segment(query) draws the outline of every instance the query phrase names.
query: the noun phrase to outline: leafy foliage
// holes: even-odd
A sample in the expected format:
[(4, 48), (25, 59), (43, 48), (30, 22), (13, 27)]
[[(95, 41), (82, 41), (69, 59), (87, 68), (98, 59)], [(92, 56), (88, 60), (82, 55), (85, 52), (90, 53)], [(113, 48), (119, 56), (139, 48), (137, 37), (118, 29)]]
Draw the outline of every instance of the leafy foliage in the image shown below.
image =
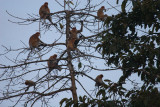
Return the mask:
[(146, 87), (141, 87), (143, 88), (139, 91), (140, 90), (136, 90), (134, 94), (132, 94), (131, 99), (131, 101), (129, 105), (132, 107), (156, 107), (160, 106), (160, 101), (159, 103), (160, 97), (160, 93), (159, 93), (157, 88), (149, 87), (147, 90)]
[(133, 7), (131, 12), (125, 12), (125, 7), (127, 2), (130, 2), (125, 0), (122, 3), (122, 12), (116, 15), (108, 17), (105, 22), (105, 24), (109, 29), (106, 30), (100, 38), (102, 38), (102, 42), (97, 47), (97, 49), (101, 50), (103, 55), (107, 60), (107, 64), (110, 65), (114, 64), (116, 67), (120, 67), (123, 71), (123, 75), (120, 79), (119, 83), (121, 83), (133, 73), (137, 73), (145, 83), (150, 84), (157, 84), (160, 80), (159, 76), (160, 74), (159, 70), (160, 66), (160, 54), (159, 56), (160, 50), (160, 33), (158, 33), (160, 26), (159, 21), (160, 11), (159, 13), (160, 7), (160, 2), (158, 1), (148, 0), (144, 0), (140, 1), (140, 0), (135, 1), (133, 0), (132, 3)]
[[(114, 83), (109, 80), (103, 80), (108, 83), (101, 86), (101, 87), (96, 94), (96, 98), (88, 98), (85, 94), (82, 98), (82, 96), (79, 97), (78, 107), (86, 107), (90, 106), (92, 107), (96, 106), (101, 107), (105, 106), (106, 107), (115, 107), (115, 106), (117, 107), (124, 106), (126, 101), (128, 100), (122, 98), (127, 95), (126, 94), (127, 90), (121, 86), (118, 86), (118, 84)], [(65, 98), (63, 99), (62, 99), (60, 103), (61, 105), (63, 104), (67, 107), (68, 107), (67, 104), (69, 103), (74, 106), (76, 105), (73, 103), (72, 102), (74, 101), (70, 99), (72, 98), (67, 99), (69, 98)], [(119, 98), (117, 97), (118, 95), (119, 97)]]

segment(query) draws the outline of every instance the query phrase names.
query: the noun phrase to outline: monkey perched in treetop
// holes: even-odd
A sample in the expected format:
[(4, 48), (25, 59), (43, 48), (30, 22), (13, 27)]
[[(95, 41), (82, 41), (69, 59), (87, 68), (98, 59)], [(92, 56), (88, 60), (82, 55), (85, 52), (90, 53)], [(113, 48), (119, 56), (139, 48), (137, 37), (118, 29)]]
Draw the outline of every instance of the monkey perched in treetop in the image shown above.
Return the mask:
[(40, 18), (45, 20), (46, 19), (47, 19), (52, 23), (50, 24), (57, 25), (53, 23), (50, 15), (50, 10), (48, 6), (48, 2), (46, 2), (40, 7), (39, 12)]
[[(40, 52), (38, 52), (39, 51), (42, 49), (42, 48), (39, 47), (42, 46), (48, 46), (46, 44), (42, 42), (39, 38), (40, 34), (41, 33), (37, 32), (36, 33), (32, 35), (29, 39), (29, 44), (31, 51), (32, 52), (33, 52), (37, 53), (40, 59), (41, 59), (41, 57), (39, 53)], [(29, 52), (28, 59), (30, 55), (30, 54)], [(35, 49), (39, 49), (38, 50), (38, 51), (37, 50)]]
[(25, 92), (29, 90), (28, 89), (32, 86), (34, 86), (34, 90), (35, 89), (36, 83), (30, 80), (26, 80), (25, 82), (25, 86), (26, 84), (28, 86), (26, 90), (25, 91)]
[(67, 48), (73, 51), (75, 50), (79, 41), (77, 35), (79, 33), (83, 31), (83, 21), (81, 21), (81, 29), (79, 30), (76, 29), (76, 27), (73, 27), (72, 30), (69, 31), (70, 35), (68, 39), (67, 46)]
[(71, 31), (70, 29), (70, 33), (69, 31), (70, 35), (70, 38), (74, 38), (77, 39), (77, 34), (83, 31), (83, 21), (81, 21), (81, 29), (79, 30), (76, 29), (76, 27), (73, 27)]
[(106, 10), (104, 6), (103, 6), (98, 10), (97, 15), (97, 16), (100, 20), (104, 20), (104, 17), (105, 19), (108, 15), (105, 14), (105, 16), (103, 11)]
[(29, 44), (30, 48), (34, 49), (32, 48), (38, 48), (39, 47), (40, 39), (39, 38), (40, 34), (41, 33), (37, 32), (31, 36), (29, 40)]
[(31, 36), (29, 40), (29, 45), (31, 49), (37, 48), (38, 50), (39, 48), (39, 46), (46, 46), (46, 44), (39, 39), (40, 33), (41, 32), (37, 32)]
[(54, 56), (50, 56), (49, 61), (47, 61), (48, 66), (49, 70), (49, 72), (53, 70), (53, 69), (57, 69), (61, 71), (60, 65), (59, 67), (58, 65), (57, 58), (57, 54), (52, 55)]
[(102, 85), (103, 85), (104, 81), (103, 83), (102, 77), (103, 79), (103, 74), (98, 75), (95, 79), (96, 83), (95, 86), (99, 86), (98, 87)]
[(25, 85), (31, 86), (35, 86), (36, 84), (36, 83), (30, 80), (26, 80), (25, 83)]

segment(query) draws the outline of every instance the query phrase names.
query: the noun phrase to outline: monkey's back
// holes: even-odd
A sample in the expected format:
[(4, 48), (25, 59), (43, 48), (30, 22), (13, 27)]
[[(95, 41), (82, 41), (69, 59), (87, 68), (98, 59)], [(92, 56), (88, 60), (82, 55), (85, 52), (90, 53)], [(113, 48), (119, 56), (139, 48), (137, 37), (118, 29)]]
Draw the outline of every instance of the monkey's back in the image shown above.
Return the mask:
[(46, 19), (48, 15), (46, 14), (50, 14), (50, 9), (49, 8), (44, 6), (45, 5), (42, 5), (39, 10), (39, 14), (41, 18)]
[(29, 44), (31, 48), (37, 48), (39, 44), (40, 38), (39, 40), (38, 36), (34, 35), (32, 35), (29, 40)]
[(99, 9), (97, 13), (97, 15), (99, 18), (103, 18), (104, 16), (103, 9)]

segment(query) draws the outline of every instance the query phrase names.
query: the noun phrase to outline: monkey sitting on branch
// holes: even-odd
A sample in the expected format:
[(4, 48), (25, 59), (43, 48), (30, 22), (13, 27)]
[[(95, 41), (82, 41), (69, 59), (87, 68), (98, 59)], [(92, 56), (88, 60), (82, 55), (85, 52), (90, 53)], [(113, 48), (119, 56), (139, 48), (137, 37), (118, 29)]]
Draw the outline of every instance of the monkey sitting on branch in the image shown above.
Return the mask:
[[(41, 60), (41, 57), (39, 53), (40, 49), (41, 50), (46, 46), (48, 46), (46, 44), (39, 39), (40, 33), (41, 32), (36, 32), (36, 33), (32, 35), (29, 39), (29, 45), (32, 53), (34, 49), (34, 52), (38, 54)], [(43, 48), (40, 48), (40, 46), (43, 46)], [(38, 50), (39, 51), (36, 50), (37, 48)], [(29, 57), (29, 56), (28, 55), (28, 57)]]
[(26, 80), (25, 82), (25, 86), (26, 84), (28, 86), (26, 90), (25, 91), (25, 92), (29, 90), (28, 89), (32, 86), (34, 86), (34, 91), (35, 89), (36, 83), (30, 80)]
[(61, 71), (61, 67), (59, 66), (58, 65), (57, 54), (52, 55), (54, 56), (50, 56), (49, 60), (47, 62), (49, 70), (50, 73), (53, 69), (59, 69), (57, 70)]
[(56, 25), (57, 24), (53, 23), (50, 15), (50, 10), (48, 6), (48, 2), (46, 2), (40, 7), (39, 11), (40, 19), (44, 19), (45, 22), (45, 19), (48, 19), (52, 25)]
[(104, 83), (102, 79), (103, 78), (103, 74), (98, 75), (95, 79), (96, 83), (95, 82), (95, 86), (99, 86), (98, 87), (103, 85)]
[(31, 50), (36, 49), (40, 50), (40, 48), (38, 47), (42, 46), (46, 46), (46, 44), (39, 39), (40, 33), (41, 32), (37, 32), (31, 36), (29, 40), (29, 45), (31, 49)]
[(97, 17), (101, 20), (103, 20), (109, 16), (105, 14), (104, 13), (103, 11), (106, 11), (105, 7), (103, 5), (98, 11), (97, 13)]
[(70, 34), (67, 45), (67, 49), (71, 49), (69, 50), (73, 51), (77, 49), (77, 44), (78, 44), (80, 40), (78, 39), (77, 34), (82, 32), (83, 30), (83, 21), (81, 21), (81, 29), (79, 30), (76, 29), (76, 27), (73, 27), (71, 31), (70, 29), (70, 33), (69, 31)]

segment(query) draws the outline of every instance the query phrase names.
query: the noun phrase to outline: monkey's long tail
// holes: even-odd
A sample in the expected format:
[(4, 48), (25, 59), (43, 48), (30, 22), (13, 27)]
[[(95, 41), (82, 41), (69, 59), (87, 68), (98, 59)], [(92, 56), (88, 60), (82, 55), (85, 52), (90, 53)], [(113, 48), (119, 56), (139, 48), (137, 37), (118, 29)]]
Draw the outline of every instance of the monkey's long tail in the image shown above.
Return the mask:
[(50, 15), (47, 19), (49, 20), (52, 25), (57, 26), (57, 24), (53, 23), (51, 18)]
[[(41, 32), (41, 30), (40, 25), (41, 19), (40, 17), (39, 26), (39, 33), (40, 31)], [(41, 36), (41, 34), (42, 33), (40, 33), (40, 38)]]

